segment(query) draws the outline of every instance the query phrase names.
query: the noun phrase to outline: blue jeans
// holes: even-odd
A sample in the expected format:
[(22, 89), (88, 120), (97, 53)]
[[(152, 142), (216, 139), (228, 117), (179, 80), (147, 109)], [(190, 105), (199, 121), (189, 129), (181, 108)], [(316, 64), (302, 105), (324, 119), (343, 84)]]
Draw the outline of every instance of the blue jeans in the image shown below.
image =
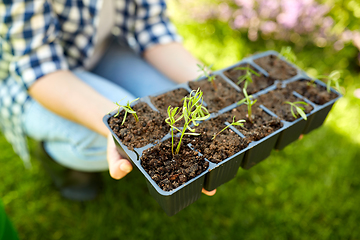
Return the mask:
[[(107, 143), (106, 138), (92, 131), (85, 127), (65, 119), (51, 112), (44, 108), (33, 99), (30, 103), (24, 114), (23, 126), (26, 134), (33, 139), (44, 142), (44, 147), (47, 153), (57, 162), (69, 168), (82, 171), (103, 171), (108, 169), (106, 157), (106, 147)], [(125, 97), (124, 102), (130, 100), (163, 91), (175, 85), (175, 84), (151, 66), (140, 57), (133, 52), (129, 47), (114, 41), (110, 46), (98, 64), (91, 72), (82, 70), (72, 71), (75, 75), (111, 101), (116, 102)]]

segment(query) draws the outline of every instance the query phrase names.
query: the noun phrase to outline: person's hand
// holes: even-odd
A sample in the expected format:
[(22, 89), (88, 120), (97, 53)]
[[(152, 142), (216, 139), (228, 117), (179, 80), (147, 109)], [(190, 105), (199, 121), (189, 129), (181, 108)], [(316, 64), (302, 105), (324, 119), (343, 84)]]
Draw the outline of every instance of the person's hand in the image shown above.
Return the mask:
[[(114, 141), (111, 134), (109, 134), (108, 137), (107, 157), (109, 168), (109, 172), (111, 177), (118, 180), (122, 178), (132, 171), (133, 168), (131, 163), (128, 160), (121, 156), (117, 149)], [(213, 196), (216, 192), (216, 189), (212, 191), (207, 191), (203, 188), (201, 192), (209, 196)]]
[(216, 193), (216, 189), (215, 189), (211, 191), (206, 191), (203, 187), (202, 192), (202, 193), (206, 194), (204, 195), (212, 196)]
[(132, 171), (133, 168), (131, 163), (128, 160), (121, 156), (117, 149), (114, 141), (111, 134), (108, 135), (107, 155), (107, 159), (109, 167), (109, 172), (111, 177), (118, 180), (122, 178)]

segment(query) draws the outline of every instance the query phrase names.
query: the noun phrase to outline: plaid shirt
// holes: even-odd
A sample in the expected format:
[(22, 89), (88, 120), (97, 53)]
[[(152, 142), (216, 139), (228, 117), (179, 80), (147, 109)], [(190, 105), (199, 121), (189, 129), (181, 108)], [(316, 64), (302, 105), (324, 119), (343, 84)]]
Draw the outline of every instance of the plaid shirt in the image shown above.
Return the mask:
[[(25, 136), (22, 128), (21, 117), (29, 98), (27, 90), (36, 80), (45, 75), (60, 69), (68, 69), (72, 70), (83, 67), (84, 60), (90, 57), (94, 49), (94, 42), (99, 19), (98, 14), (104, 0), (79, 0), (75, 1), (55, 0), (2, 0), (0, 4), (0, 127), (8, 141), (13, 145), (15, 151), (25, 162), (29, 164), (29, 154)], [(169, 21), (166, 15), (166, 7), (165, 0), (113, 0), (116, 10), (114, 31), (119, 38), (126, 39), (135, 50), (141, 52), (155, 44), (162, 44), (180, 40), (173, 25)]]

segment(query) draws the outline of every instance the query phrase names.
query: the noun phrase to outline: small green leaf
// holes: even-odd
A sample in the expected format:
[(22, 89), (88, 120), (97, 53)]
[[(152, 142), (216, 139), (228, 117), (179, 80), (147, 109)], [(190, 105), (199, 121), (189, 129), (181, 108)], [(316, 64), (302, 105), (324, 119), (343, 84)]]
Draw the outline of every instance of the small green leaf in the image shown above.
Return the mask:
[(285, 46), (287, 47), (282, 47), (280, 53), (279, 52), (279, 57), (281, 56), (285, 58), (287, 60), (291, 62), (297, 61), (296, 60), (296, 56), (293, 52), (290, 46)]
[(246, 102), (246, 98), (243, 99), (237, 102), (238, 105), (242, 104)]
[(187, 132), (183, 134), (186, 135), (192, 135), (196, 136), (200, 135), (200, 133), (196, 133), (190, 132), (191, 133)]
[(332, 71), (329, 75), (329, 79), (337, 80), (340, 79), (341, 75), (341, 71), (337, 70)]
[(260, 76), (260, 74), (252, 69), (250, 68), (249, 67), (249, 71), (253, 74), (257, 76)]
[(307, 106), (308, 104), (306, 102), (302, 101), (293, 102), (285, 101), (284, 103), (288, 104), (290, 105), (290, 109), (292, 114), (294, 117), (295, 118), (297, 118), (297, 116), (294, 111), (294, 107), (297, 112), (303, 119), (307, 120), (307, 118), (305, 112), (304, 113), (305, 108), (301, 106), (297, 106), (296, 104), (301, 104)]
[(121, 124), (122, 126), (124, 124), (127, 116), (127, 112), (125, 111), (123, 120)]
[(296, 107), (297, 111), (304, 120), (307, 120), (307, 117), (304, 111), (298, 107)]
[(297, 116), (294, 112), (293, 107), (290, 108), (292, 116), (293, 116), (296, 120)]
[(298, 102), (294, 102), (294, 104), (301, 104), (306, 106), (309, 104), (303, 101), (296, 101)]

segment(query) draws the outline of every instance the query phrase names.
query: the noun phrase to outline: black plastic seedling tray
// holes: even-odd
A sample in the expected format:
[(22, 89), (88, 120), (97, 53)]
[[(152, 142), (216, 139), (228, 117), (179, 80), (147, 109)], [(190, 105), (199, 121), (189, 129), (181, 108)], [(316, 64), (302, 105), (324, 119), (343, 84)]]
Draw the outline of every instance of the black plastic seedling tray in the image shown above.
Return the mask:
[[(205, 178), (204, 187), (207, 191), (211, 191), (215, 189), (225, 183), (231, 180), (235, 177), (238, 170), (242, 162), (246, 152), (248, 148), (244, 148), (244, 149), (231, 156), (223, 160), (219, 163), (214, 163), (205, 158), (209, 163), (209, 169), (207, 174)], [(245, 137), (232, 126), (228, 127), (243, 139)], [(218, 116), (217, 113), (210, 118), (205, 121), (207, 121)], [(224, 122), (224, 126), (229, 124), (228, 122)], [(195, 151), (198, 149), (194, 149)]]
[[(281, 120), (283, 126), (274, 132), (258, 141), (253, 141), (246, 148), (217, 164), (211, 162), (206, 159), (209, 163), (208, 169), (204, 172), (186, 183), (171, 191), (166, 191), (162, 190), (142, 167), (140, 160), (143, 151), (157, 144), (170, 138), (170, 133), (158, 141), (143, 147), (130, 150), (125, 146), (109, 126), (108, 121), (117, 112), (115, 111), (104, 116), (103, 121), (112, 133), (115, 142), (118, 149), (122, 154), (130, 159), (132, 163), (144, 176), (150, 193), (168, 215), (172, 216), (200, 198), (202, 187), (210, 191), (218, 187), (234, 178), (240, 166), (245, 169), (249, 169), (265, 159), (271, 154), (272, 149), (282, 149), (292, 142), (298, 139), (301, 134), (308, 133), (322, 125), (333, 105), (342, 96), (332, 88), (332, 92), (337, 94), (336, 98), (322, 105), (318, 105), (296, 92), (292, 93), (297, 97), (301, 98), (313, 107), (313, 110), (307, 114), (308, 121), (299, 118), (292, 122)], [(266, 76), (270, 75), (266, 71), (257, 65), (253, 60), (269, 55), (274, 55), (278, 57), (279, 53), (272, 51), (267, 51), (244, 59), (233, 65), (215, 72), (212, 74), (219, 75), (240, 93), (241, 89), (224, 74), (224, 72), (242, 64), (248, 64)], [(286, 62), (297, 70), (297, 75), (289, 79), (280, 81), (276, 79), (274, 84), (253, 94), (254, 98), (266, 93), (279, 87), (279, 82), (283, 88), (290, 82), (312, 79), (303, 71), (293, 64), (280, 57), (280, 59)], [(225, 107), (216, 113), (211, 115), (211, 118), (218, 116), (238, 106), (235, 102), (234, 104)], [(150, 102), (150, 95), (142, 98), (133, 104), (134, 105), (140, 102), (144, 102), (150, 106), (153, 110), (158, 111), (154, 105)], [(181, 84), (175, 87), (157, 94), (158, 95), (180, 88), (185, 88), (190, 94), (191, 88), (186, 84)], [(278, 117), (264, 106), (260, 106), (267, 114)], [(245, 137), (235, 127), (229, 126), (233, 131), (241, 137)], [(315, 83), (323, 86), (327, 86), (322, 82), (315, 79)], [(190, 144), (185, 147), (195, 150)], [(204, 102), (205, 107), (207, 102)]]

